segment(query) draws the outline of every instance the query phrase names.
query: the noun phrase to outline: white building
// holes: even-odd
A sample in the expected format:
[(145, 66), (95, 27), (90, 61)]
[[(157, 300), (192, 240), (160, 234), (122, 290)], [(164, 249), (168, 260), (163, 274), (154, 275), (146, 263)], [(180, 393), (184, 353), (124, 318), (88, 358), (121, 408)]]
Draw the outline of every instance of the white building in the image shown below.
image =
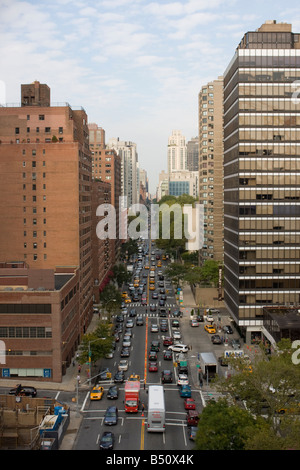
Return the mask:
[(139, 177), (138, 158), (137, 147), (135, 143), (128, 141), (120, 141), (119, 138), (110, 138), (107, 147), (115, 150), (121, 158), (121, 195), (127, 198), (127, 207), (128, 207), (139, 202)]
[(169, 174), (174, 171), (181, 171), (187, 169), (187, 154), (186, 139), (182, 134), (180, 130), (173, 130), (171, 135), (168, 139), (168, 172)]

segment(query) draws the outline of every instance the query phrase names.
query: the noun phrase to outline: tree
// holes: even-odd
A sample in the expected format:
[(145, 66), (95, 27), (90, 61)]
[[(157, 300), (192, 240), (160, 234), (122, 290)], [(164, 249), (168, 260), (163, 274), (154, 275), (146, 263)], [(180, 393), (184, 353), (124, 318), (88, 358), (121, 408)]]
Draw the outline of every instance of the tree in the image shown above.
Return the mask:
[(182, 282), (183, 282), (187, 273), (187, 269), (188, 269), (186, 266), (179, 263), (173, 263), (169, 265), (168, 265), (165, 271), (166, 276), (176, 283), (178, 285)]
[(100, 300), (102, 304), (102, 306), (109, 314), (109, 318), (113, 312), (115, 312), (121, 308), (122, 301), (122, 297), (120, 292), (119, 291), (114, 285), (110, 283), (104, 288), (100, 295)]
[(293, 446), (293, 448), (300, 448), (300, 440), (295, 430), (299, 425), (296, 417), (299, 412), (300, 396), (300, 368), (292, 362), (291, 358), (292, 354), (291, 343), (289, 342), (290, 348), (287, 347), (287, 340), (277, 344), (278, 349), (270, 358), (262, 354), (253, 362), (251, 370), (245, 360), (236, 358), (230, 360), (230, 367), (234, 370), (230, 378), (224, 379), (219, 379), (216, 385), (222, 392), (230, 395), (233, 401), (235, 401), (239, 404), (245, 403), (249, 412), (258, 417), (264, 415), (264, 422), (268, 429), (268, 437), (272, 443), (275, 435), (280, 442), (277, 448)]
[(89, 362), (89, 351), (91, 354), (91, 362), (96, 363), (98, 359), (104, 358), (106, 354), (110, 352), (111, 348), (112, 348), (113, 338), (111, 334), (111, 326), (108, 322), (104, 322), (100, 321), (95, 331), (84, 335), (80, 347), (80, 352), (78, 361), (81, 364)]
[(125, 283), (131, 280), (131, 274), (127, 272), (127, 269), (125, 265), (123, 264), (118, 264), (113, 266), (113, 278), (117, 283), (120, 288), (124, 283)]
[(249, 430), (255, 428), (256, 424), (255, 420), (248, 411), (235, 406), (231, 406), (223, 399), (218, 401), (212, 401), (205, 407), (200, 415), (195, 443), (195, 450), (244, 450)]

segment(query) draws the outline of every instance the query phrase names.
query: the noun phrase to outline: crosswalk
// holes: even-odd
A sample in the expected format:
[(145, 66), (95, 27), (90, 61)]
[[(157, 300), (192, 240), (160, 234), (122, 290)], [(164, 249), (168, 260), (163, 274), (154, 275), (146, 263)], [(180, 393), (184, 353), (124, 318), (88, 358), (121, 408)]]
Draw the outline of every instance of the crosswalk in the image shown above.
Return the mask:
[[(156, 303), (150, 303), (146, 305), (144, 305), (140, 302), (131, 302), (133, 303), (128, 303), (126, 307), (128, 310), (128, 308), (137, 307), (141, 307), (148, 308), (152, 306), (157, 306), (157, 308), (160, 308), (160, 306)], [(172, 308), (177, 307), (177, 304), (175, 303), (164, 303), (166, 304), (162, 307), (161, 308)]]

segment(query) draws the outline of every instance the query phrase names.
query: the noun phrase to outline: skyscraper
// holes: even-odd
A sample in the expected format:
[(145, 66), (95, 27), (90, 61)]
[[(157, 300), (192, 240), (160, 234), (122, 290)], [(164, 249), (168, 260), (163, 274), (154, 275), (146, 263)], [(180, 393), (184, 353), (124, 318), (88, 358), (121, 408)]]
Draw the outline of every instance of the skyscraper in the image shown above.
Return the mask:
[(300, 149), (300, 102), (294, 99), (295, 81), (300, 79), (300, 35), (293, 33), (291, 25), (268, 20), (257, 31), (245, 33), (224, 75), (224, 222), (225, 302), (230, 312), (241, 328), (256, 334), (263, 326), (263, 306), (280, 305), (300, 305)]
[(168, 139), (168, 172), (169, 174), (174, 171), (181, 171), (187, 169), (187, 160), (186, 139), (182, 134), (180, 130), (173, 130), (171, 135)]
[(213, 259), (222, 263), (223, 259), (224, 244), (223, 241), (224, 234), (223, 227), (224, 222), (223, 183), (224, 179), (223, 176), (223, 77), (219, 78), (204, 85), (199, 94), (199, 198), (200, 204), (204, 204), (204, 244), (199, 253), (199, 261), (201, 265), (206, 259)]

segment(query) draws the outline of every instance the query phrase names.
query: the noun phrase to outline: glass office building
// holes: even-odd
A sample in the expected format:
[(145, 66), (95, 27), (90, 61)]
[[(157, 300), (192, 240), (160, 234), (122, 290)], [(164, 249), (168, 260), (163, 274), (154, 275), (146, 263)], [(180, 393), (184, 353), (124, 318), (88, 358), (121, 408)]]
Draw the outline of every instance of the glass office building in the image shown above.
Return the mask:
[(224, 290), (225, 303), (236, 322), (249, 331), (263, 325), (263, 306), (292, 306), (300, 304), (300, 81), (300, 39), (300, 35), (292, 33), (291, 25), (272, 21), (264, 24), (256, 31), (245, 34), (224, 74), (224, 275), (225, 279)]

